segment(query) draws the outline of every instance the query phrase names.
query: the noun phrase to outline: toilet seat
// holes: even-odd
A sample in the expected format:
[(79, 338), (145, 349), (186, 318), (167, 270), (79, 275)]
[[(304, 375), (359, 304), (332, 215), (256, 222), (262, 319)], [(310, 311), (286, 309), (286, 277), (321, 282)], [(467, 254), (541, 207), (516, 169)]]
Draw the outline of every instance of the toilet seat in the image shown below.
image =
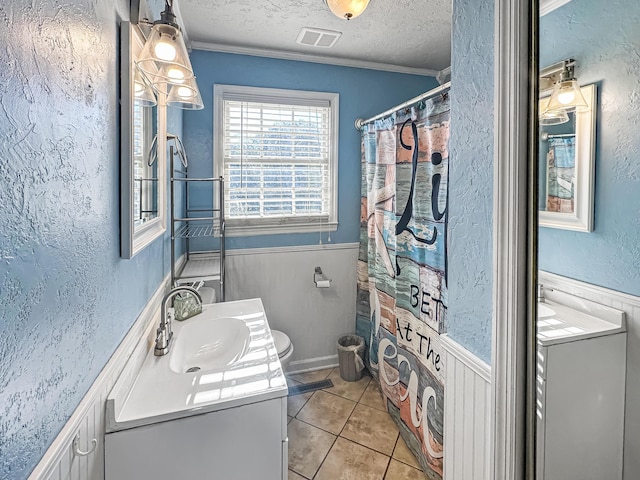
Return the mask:
[(293, 347), (290, 340), (288, 336), (282, 332), (277, 330), (272, 330), (271, 332), (279, 358), (281, 359), (288, 354), (289, 354)]

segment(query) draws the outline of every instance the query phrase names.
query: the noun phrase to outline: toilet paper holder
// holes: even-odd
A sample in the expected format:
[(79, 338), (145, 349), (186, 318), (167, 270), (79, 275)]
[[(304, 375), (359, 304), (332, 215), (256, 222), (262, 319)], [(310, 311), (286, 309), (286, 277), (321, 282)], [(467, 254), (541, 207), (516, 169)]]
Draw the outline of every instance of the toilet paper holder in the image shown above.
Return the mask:
[(321, 267), (315, 267), (314, 276), (314, 282), (317, 288), (329, 288), (332, 280), (327, 277), (322, 271)]

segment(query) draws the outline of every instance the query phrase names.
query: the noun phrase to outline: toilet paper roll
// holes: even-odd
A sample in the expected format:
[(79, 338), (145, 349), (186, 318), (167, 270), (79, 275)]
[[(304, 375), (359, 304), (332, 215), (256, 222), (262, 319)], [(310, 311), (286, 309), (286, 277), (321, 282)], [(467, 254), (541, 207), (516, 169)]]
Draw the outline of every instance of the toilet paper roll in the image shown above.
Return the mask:
[(329, 280), (319, 280), (315, 282), (317, 288), (329, 288), (330, 286), (331, 281)]

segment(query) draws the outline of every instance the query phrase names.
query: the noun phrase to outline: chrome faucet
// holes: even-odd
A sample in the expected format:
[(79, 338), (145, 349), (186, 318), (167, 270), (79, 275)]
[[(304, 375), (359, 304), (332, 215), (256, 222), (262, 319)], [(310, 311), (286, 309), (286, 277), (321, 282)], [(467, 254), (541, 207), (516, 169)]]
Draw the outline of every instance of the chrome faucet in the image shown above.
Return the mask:
[(173, 310), (167, 308), (168, 303), (178, 294), (182, 292), (187, 292), (193, 295), (198, 303), (202, 305), (202, 299), (199, 293), (194, 288), (186, 286), (179, 286), (170, 290), (164, 297), (161, 304), (161, 313), (160, 324), (158, 328), (155, 342), (154, 355), (159, 356), (166, 355), (169, 351), (169, 345), (173, 334), (171, 326), (172, 320), (174, 315)]

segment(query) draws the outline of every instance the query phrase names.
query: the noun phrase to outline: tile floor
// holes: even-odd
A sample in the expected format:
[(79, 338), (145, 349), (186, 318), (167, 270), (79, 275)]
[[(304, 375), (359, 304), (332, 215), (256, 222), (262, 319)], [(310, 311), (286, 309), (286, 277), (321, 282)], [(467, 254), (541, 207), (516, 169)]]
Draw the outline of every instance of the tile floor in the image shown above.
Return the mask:
[(359, 382), (348, 382), (341, 380), (338, 368), (288, 376), (290, 383), (307, 383), (330, 378), (334, 384), (333, 388), (288, 397), (289, 480), (422, 480), (426, 479), (413, 455), (399, 435), (399, 430), (387, 411), (377, 384), (370, 376), (364, 376)]

